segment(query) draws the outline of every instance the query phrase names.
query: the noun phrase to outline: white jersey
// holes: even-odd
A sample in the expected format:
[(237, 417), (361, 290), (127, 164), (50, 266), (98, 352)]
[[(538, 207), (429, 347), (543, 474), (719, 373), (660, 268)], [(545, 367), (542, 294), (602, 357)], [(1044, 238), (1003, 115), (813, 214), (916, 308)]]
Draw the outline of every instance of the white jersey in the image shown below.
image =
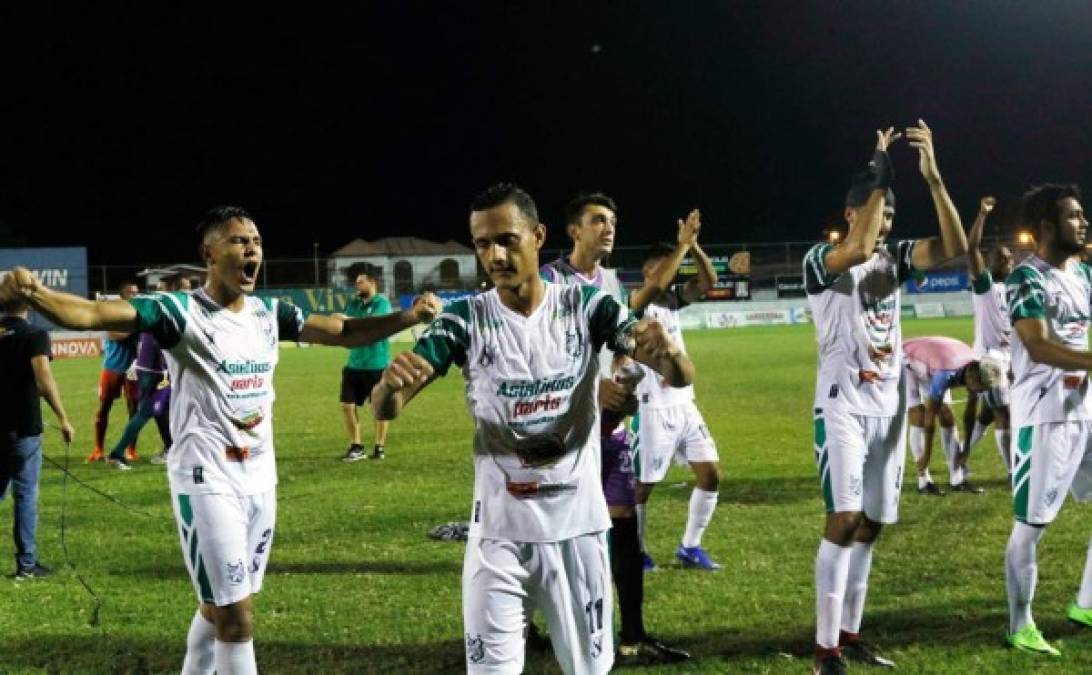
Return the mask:
[(994, 281), (988, 269), (972, 281), (972, 300), (974, 315), (974, 340), (973, 349), (976, 356), (982, 356), (989, 350), (999, 350), (1009, 354), (1012, 329), (1008, 308), (1005, 283), (998, 281)]
[(273, 375), (279, 357), (278, 340), (297, 340), (302, 330), (304, 319), (301, 309), (278, 300), (247, 297), (239, 313), (222, 307), (200, 289), (190, 294), (179, 292), (140, 295), (129, 301), (138, 313), (140, 331), (149, 331), (165, 350), (172, 388), (170, 422), (173, 444), (168, 455), (168, 474), (173, 492), (180, 494), (219, 494), (256, 495), (272, 489), (277, 483), (271, 415), (274, 400)]
[[(1060, 270), (1036, 255), (1032, 255), (1017, 266), (1007, 281), (1008, 303), (1012, 323), (1028, 318), (1044, 320), (1049, 339), (1075, 350), (1087, 351), (1090, 310), (1092, 302), (1092, 272), (1088, 265), (1071, 260)], [(1086, 371), (1067, 371), (1034, 361), (1020, 340), (1015, 340), (1012, 346), (1012, 369), (1014, 381), (1011, 391), (1011, 406), (1015, 427), (1037, 424), (1085, 420), (1090, 419), (1088, 375)]]
[[(635, 391), (642, 409), (664, 409), (688, 404), (694, 400), (693, 385), (679, 388), (672, 387), (654, 370), (642, 364), (638, 364), (644, 375)], [(686, 348), (677, 311), (688, 304), (683, 295), (683, 286), (674, 286), (662, 297), (648, 305), (641, 313), (642, 317), (655, 319), (662, 324), (669, 338), (686, 354)]]
[(834, 408), (858, 415), (875, 416), (899, 415), (899, 380), (902, 368), (900, 284), (911, 277), (913, 270), (911, 262), (914, 240), (888, 241), (876, 250), (870, 259), (840, 274), (830, 274), (825, 268), (825, 255), (832, 247), (828, 244), (818, 244), (808, 251), (803, 262), (805, 286), (816, 329), (818, 346), (818, 372), (815, 394), (815, 408)]
[[(622, 306), (628, 308), (628, 295), (617, 274), (617, 270), (600, 266), (594, 276), (587, 276), (572, 266), (565, 256), (540, 267), (540, 278), (550, 283), (591, 286), (600, 290), (612, 297)], [(600, 379), (611, 379), (613, 374), (611, 358), (608, 350), (604, 347), (600, 355)]]
[(594, 288), (546, 283), (543, 301), (530, 316), (519, 315), (503, 305), (496, 290), (451, 303), (419, 339), (413, 350), (428, 360), (443, 375), (452, 362), (461, 367), (465, 381), (468, 407), (475, 424), (474, 450), (475, 482), (469, 536), (523, 542), (551, 542), (609, 529), (610, 521), (601, 484), (598, 388), (600, 347), (606, 346), (616, 353), (628, 352), (633, 319), (617, 301)]

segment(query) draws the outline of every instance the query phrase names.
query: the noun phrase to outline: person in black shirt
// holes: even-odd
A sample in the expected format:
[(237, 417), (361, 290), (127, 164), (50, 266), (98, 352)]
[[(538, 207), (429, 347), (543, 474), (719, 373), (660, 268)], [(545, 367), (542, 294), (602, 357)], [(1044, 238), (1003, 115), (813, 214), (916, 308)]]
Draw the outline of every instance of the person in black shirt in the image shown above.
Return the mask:
[(13, 529), (17, 566), (15, 578), (19, 580), (49, 575), (52, 571), (38, 562), (36, 543), (38, 486), (42, 462), (41, 441), (43, 431), (39, 396), (44, 397), (56, 416), (65, 442), (70, 443), (75, 433), (65, 412), (58, 389), (50, 369), (50, 342), (48, 333), (27, 322), (28, 307), (20, 302), (0, 304), (0, 394), (0, 500), (12, 486), (15, 525)]

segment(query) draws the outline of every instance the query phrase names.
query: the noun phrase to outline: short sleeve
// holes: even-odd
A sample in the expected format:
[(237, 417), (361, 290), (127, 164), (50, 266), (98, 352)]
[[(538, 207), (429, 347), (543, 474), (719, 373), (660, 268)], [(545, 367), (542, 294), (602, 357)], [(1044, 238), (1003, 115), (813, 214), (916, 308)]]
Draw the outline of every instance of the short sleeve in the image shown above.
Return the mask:
[(298, 341), (302, 333), (305, 320), (303, 311), (294, 304), (278, 300), (276, 303), (275, 312), (278, 329), (278, 339), (282, 341)]
[(377, 295), (374, 301), (375, 305), (375, 315), (386, 315), (392, 313), (392, 308), (390, 300), (385, 295)]
[(1045, 296), (1041, 274), (1030, 267), (1020, 266), (1006, 279), (1006, 294), (1012, 323), (1027, 318), (1041, 319), (1045, 318)]
[(886, 242), (885, 247), (887, 251), (895, 261), (897, 278), (900, 283), (914, 278), (917, 271), (912, 264), (913, 251), (917, 242), (916, 240), (898, 240)]
[(992, 287), (993, 282), (991, 272), (987, 269), (972, 280), (972, 290), (974, 294), (980, 295), (988, 293)]
[(806, 294), (811, 295), (821, 293), (832, 285), (837, 276), (828, 274), (825, 264), (825, 256), (834, 247), (830, 244), (817, 244), (808, 251), (803, 260), (803, 272)]
[(636, 320), (627, 309), (610, 295), (590, 286), (580, 286), (581, 303), (596, 352), (605, 345), (612, 351), (619, 354), (631, 354), (633, 347), (630, 335)]
[(45, 356), (51, 359), (51, 348), (49, 334), (43, 330), (34, 330), (30, 336), (29, 345), (29, 357), (34, 358), (40, 356)]
[(414, 345), (413, 351), (429, 362), (437, 373), (445, 376), (452, 363), (461, 367), (466, 361), (466, 355), (470, 345), (470, 332), (471, 320), (469, 300), (461, 300), (452, 303), (432, 322)]
[(157, 293), (138, 295), (128, 301), (137, 312), (138, 322), (138, 331), (145, 331), (153, 335), (159, 344), (165, 349), (171, 349), (180, 342), (186, 328), (186, 312), (191, 298), (183, 292)]

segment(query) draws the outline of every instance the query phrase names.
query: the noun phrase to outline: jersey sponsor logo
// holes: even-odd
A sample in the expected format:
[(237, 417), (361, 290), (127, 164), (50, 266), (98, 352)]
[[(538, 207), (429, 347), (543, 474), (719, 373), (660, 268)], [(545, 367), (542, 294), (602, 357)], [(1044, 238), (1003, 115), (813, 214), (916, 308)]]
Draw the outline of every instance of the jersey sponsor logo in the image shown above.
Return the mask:
[(506, 481), (506, 491), (512, 496), (518, 499), (528, 499), (540, 497), (546, 497), (569, 493), (574, 493), (577, 489), (575, 484), (545, 483), (541, 483), (536, 481), (526, 482), (522, 482)]
[(229, 418), (232, 424), (238, 429), (242, 431), (250, 431), (257, 427), (264, 420), (264, 416), (261, 410), (255, 410), (247, 411), (241, 418)]
[(506, 380), (501, 382), (496, 393), (498, 397), (515, 398), (522, 398), (569, 390), (574, 387), (576, 380), (575, 376), (559, 376), (551, 378), (545, 378), (537, 380)]
[(561, 437), (556, 434), (544, 434), (516, 440), (514, 451), (524, 467), (540, 467), (552, 463), (567, 453), (567, 449)]
[(517, 417), (533, 415), (540, 412), (557, 411), (568, 397), (547, 395), (544, 397), (536, 400), (526, 401), (516, 401), (513, 405), (512, 416)]
[(222, 372), (228, 375), (263, 374), (271, 372), (273, 367), (271, 362), (255, 361), (237, 361), (233, 362), (225, 359), (220, 361), (216, 367), (216, 372)]

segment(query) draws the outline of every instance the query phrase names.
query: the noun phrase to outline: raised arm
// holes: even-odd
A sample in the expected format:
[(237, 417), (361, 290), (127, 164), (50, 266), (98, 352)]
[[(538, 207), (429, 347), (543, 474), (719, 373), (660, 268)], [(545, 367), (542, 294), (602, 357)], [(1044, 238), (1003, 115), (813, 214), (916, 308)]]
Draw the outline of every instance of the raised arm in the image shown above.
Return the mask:
[(683, 290), (683, 297), (688, 302), (694, 302), (702, 298), (707, 290), (714, 287), (717, 277), (712, 261), (696, 240), (691, 248), (691, 253), (695, 261), (697, 269), (697, 275), (689, 279)]
[(56, 416), (63, 437), (66, 443), (70, 443), (74, 436), (74, 429), (70, 423), (63, 405), (59, 390), (52, 375), (48, 356), (39, 355), (31, 358), (31, 364), (39, 393), (46, 401)]
[(654, 272), (644, 285), (630, 296), (629, 305), (631, 310), (638, 312), (646, 307), (657, 297), (663, 293), (669, 288), (677, 273), (682, 261), (691, 250), (696, 242), (697, 235), (701, 225), (699, 209), (694, 209), (688, 215), (685, 221), (679, 219), (678, 224), (677, 244), (671, 255), (657, 265)]
[(663, 377), (670, 387), (684, 387), (692, 384), (694, 375), (693, 364), (686, 354), (671, 340), (660, 322), (650, 319), (644, 319), (637, 322), (633, 329), (635, 347), (633, 358), (651, 368)]
[(1033, 361), (1054, 367), (1069, 370), (1092, 370), (1092, 352), (1076, 350), (1055, 341), (1049, 339), (1045, 321), (1040, 318), (1023, 318), (1015, 321), (1013, 326), (1018, 337), (1024, 345)]
[(851, 229), (842, 243), (829, 249), (824, 256), (823, 265), (828, 274), (833, 275), (844, 273), (852, 267), (871, 259), (882, 224), (886, 192), (893, 178), (893, 169), (887, 152), (888, 146), (902, 135), (891, 127), (884, 131), (877, 131), (877, 142), (870, 168), (874, 175), (873, 188), (866, 203), (857, 209), (857, 214)]
[(385, 338), (420, 323), (427, 323), (437, 316), (442, 308), (442, 301), (431, 292), (415, 298), (412, 308), (404, 311), (375, 317), (346, 318), (340, 314), (329, 315), (313, 314), (306, 319), (300, 337), (300, 341), (331, 346), (354, 347), (369, 344)]
[(972, 280), (980, 277), (987, 267), (980, 248), (986, 219), (996, 204), (995, 197), (987, 196), (981, 199), (979, 209), (971, 229), (967, 237), (967, 246), (968, 267)]
[(945, 261), (965, 254), (969, 248), (958, 213), (947, 192), (936, 163), (934, 147), (931, 131), (924, 121), (919, 119), (917, 126), (906, 128), (906, 134), (910, 145), (919, 151), (919, 168), (929, 187), (939, 221), (939, 237), (922, 239), (915, 245), (912, 256), (912, 265), (919, 270), (928, 270)]
[(72, 329), (83, 330), (109, 330), (127, 334), (139, 329), (138, 314), (129, 302), (122, 300), (93, 301), (74, 295), (53, 290), (40, 283), (36, 277), (23, 267), (14, 267), (0, 282), (0, 302), (17, 299), (21, 299), (53, 323)]

